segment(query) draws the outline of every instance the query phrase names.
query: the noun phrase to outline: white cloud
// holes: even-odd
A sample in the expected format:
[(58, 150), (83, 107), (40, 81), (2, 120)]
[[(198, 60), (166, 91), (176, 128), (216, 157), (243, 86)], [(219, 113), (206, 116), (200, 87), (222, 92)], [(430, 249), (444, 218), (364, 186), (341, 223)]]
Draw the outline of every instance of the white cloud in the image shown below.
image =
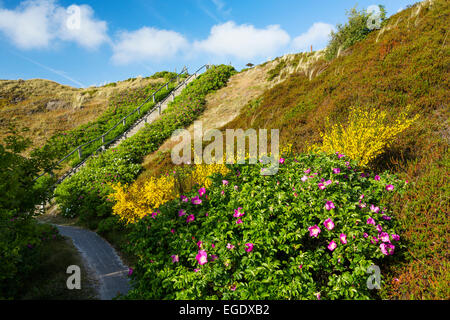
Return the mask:
[(308, 30), (308, 31), (295, 38), (293, 41), (293, 47), (297, 50), (309, 50), (312, 44), (314, 50), (321, 49), (327, 45), (331, 31), (335, 30), (333, 25), (321, 22), (317, 22), (312, 25)]
[(144, 27), (138, 30), (130, 32), (126, 31), (119, 33), (118, 40), (113, 46), (114, 53), (112, 59), (116, 64), (127, 64), (133, 62), (138, 62), (154, 60), (160, 60), (164, 58), (169, 58), (174, 56), (180, 51), (188, 46), (188, 43), (184, 36), (174, 31), (162, 30), (146, 27)]
[(263, 29), (258, 29), (251, 25), (236, 25), (232, 20), (223, 24), (213, 26), (208, 38), (204, 40), (194, 42), (194, 47), (196, 50), (211, 53), (218, 56), (232, 56), (241, 59), (249, 59), (257, 57), (262, 57), (275, 54), (280, 49), (287, 45), (290, 40), (290, 36), (278, 25), (270, 25)]
[[(77, 6), (73, 5), (67, 8), (58, 5), (55, 0), (28, 0), (20, 3), (15, 9), (11, 10), (0, 8), (0, 32), (4, 33), (16, 46), (22, 49), (47, 48), (52, 45), (55, 40), (71, 41), (76, 43), (81, 46), (89, 48), (95, 48), (105, 42), (109, 41), (107, 34), (107, 24), (103, 21), (99, 21), (94, 18), (94, 12), (91, 7), (87, 5)], [(73, 14), (69, 13), (68, 9), (76, 10), (78, 14), (75, 19), (76, 24), (69, 25), (69, 21), (73, 21)]]
[(225, 3), (221, 0), (212, 0), (212, 1), (216, 7), (219, 11), (223, 9), (225, 5)]
[(58, 35), (60, 39), (67, 41), (72, 41), (77, 43), (81, 46), (91, 49), (98, 47), (100, 44), (110, 42), (107, 33), (107, 23), (104, 21), (99, 21), (94, 18), (94, 11), (90, 6), (86, 5), (77, 6), (73, 5), (66, 9), (58, 8), (57, 19), (58, 17), (60, 27)]
[(48, 13), (53, 9), (53, 5), (52, 1), (40, 1), (38, 2), (24, 2), (16, 10), (9, 10), (0, 8), (0, 30), (9, 38), (13, 41), (16, 46), (25, 49), (47, 47), (53, 37), (50, 30), (50, 26), (48, 17)]
[(212, 0), (212, 1), (216, 7), (217, 11), (221, 12), (223, 14), (228, 15), (230, 14), (232, 10), (231, 8), (225, 9), (225, 7), (226, 5), (224, 1), (220, 0)]

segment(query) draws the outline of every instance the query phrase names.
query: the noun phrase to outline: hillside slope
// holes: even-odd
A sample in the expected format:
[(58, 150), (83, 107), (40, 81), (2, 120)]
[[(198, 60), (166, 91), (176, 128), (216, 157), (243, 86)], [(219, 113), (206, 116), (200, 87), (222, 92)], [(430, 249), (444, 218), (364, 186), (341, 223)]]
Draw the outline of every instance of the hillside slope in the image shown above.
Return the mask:
[(79, 126), (95, 120), (113, 103), (113, 99), (122, 95), (129, 91), (138, 92), (150, 85), (161, 84), (166, 80), (163, 78), (155, 79), (150, 78), (136, 78), (109, 84), (101, 87), (91, 87), (83, 89), (79, 89), (59, 84), (52, 81), (39, 79), (27, 80), (0, 80), (0, 141), (5, 137), (6, 131), (11, 121), (21, 128), (26, 127), (30, 129), (24, 136), (31, 138), (35, 147), (40, 147), (51, 137), (56, 134), (73, 129)]
[[(419, 3), (389, 18), (386, 25), (380, 30), (372, 32), (366, 39), (341, 52), (340, 56), (331, 61), (318, 58), (305, 69), (299, 68), (279, 60), (272, 62), (271, 68), (266, 68), (266, 77), (278, 80), (275, 85), (262, 86), (259, 90), (264, 90), (259, 97), (255, 91), (246, 99), (232, 101), (227, 95), (227, 90), (246, 92), (238, 80), (238, 74), (230, 80), (230, 86), (219, 91), (209, 98), (208, 109), (203, 116), (204, 126), (211, 128), (232, 119), (220, 129), (254, 128), (279, 129), (281, 134), (281, 145), (292, 144), (295, 151), (306, 151), (309, 145), (322, 142), (320, 133), (325, 127), (327, 117), (334, 124), (346, 122), (351, 106), (363, 106), (387, 112), (390, 121), (410, 107), (411, 116), (420, 115), (419, 120), (397, 137), (391, 147), (370, 163), (370, 169), (376, 172), (388, 169), (411, 183), (408, 192), (390, 201), (395, 216), (402, 225), (402, 238), (407, 247), (396, 261), (382, 271), (392, 283), (383, 293), (384, 297), (407, 299), (448, 299), (450, 295), (448, 284), (449, 265), (448, 252), (449, 231), (448, 212), (450, 212), (449, 189), (449, 161), (448, 146), (450, 141), (449, 108), (450, 95), (449, 74), (450, 58), (448, 42), (450, 6), (447, 0), (428, 0)], [(172, 146), (167, 142), (158, 152), (146, 158), (147, 173), (142, 174), (140, 181), (150, 175), (157, 175), (173, 167), (167, 153)], [(228, 117), (226, 110), (233, 106), (233, 116)], [(261, 84), (261, 77), (252, 83), (256, 87)]]
[[(345, 51), (340, 57), (323, 66), (324, 70), (319, 76), (310, 80), (306, 73), (298, 73), (290, 76), (287, 80), (265, 92), (258, 107), (251, 111), (242, 114), (226, 126), (230, 128), (246, 128), (250, 127), (279, 128), (284, 143), (291, 142), (300, 151), (310, 144), (320, 140), (318, 133), (324, 126), (326, 116), (337, 122), (345, 120), (350, 106), (361, 105), (368, 105), (387, 111), (393, 116), (410, 104), (413, 108), (413, 112), (424, 114), (421, 136), (435, 136), (448, 141), (448, 122), (449, 80), (448, 76), (449, 56), (447, 36), (449, 8), (447, 1), (434, 1), (432, 5), (416, 6), (393, 16), (382, 30), (370, 34), (368, 38)], [(418, 152), (423, 145), (420, 141), (412, 141), (410, 131), (398, 138), (398, 149), (404, 151), (409, 147)]]
[(325, 128), (326, 117), (330, 118), (331, 123), (341, 123), (346, 120), (350, 106), (370, 106), (375, 109), (387, 111), (389, 118), (394, 118), (410, 105), (413, 114), (420, 114), (419, 120), (407, 130), (398, 136), (392, 146), (370, 164), (373, 170), (389, 169), (413, 184), (405, 195), (396, 197), (392, 202), (395, 215), (403, 227), (403, 239), (407, 245), (403, 258), (384, 271), (392, 280), (391, 285), (385, 291), (385, 297), (405, 299), (448, 299), (450, 295), (448, 283), (449, 266), (448, 247), (450, 228), (448, 214), (450, 207), (449, 173), (450, 111), (448, 104), (450, 100), (449, 67), (450, 63), (450, 52), (448, 39), (450, 14), (449, 2), (444, 0), (422, 2), (391, 17), (385, 27), (379, 31), (371, 33), (366, 40), (360, 42), (343, 52), (341, 56), (330, 62), (322, 62), (326, 68), (320, 75), (310, 80), (305, 73), (292, 74), (288, 79), (264, 93), (257, 108), (243, 112), (223, 128), (280, 128), (281, 144), (292, 143), (296, 150), (305, 151), (309, 145), (322, 141), (319, 132)]

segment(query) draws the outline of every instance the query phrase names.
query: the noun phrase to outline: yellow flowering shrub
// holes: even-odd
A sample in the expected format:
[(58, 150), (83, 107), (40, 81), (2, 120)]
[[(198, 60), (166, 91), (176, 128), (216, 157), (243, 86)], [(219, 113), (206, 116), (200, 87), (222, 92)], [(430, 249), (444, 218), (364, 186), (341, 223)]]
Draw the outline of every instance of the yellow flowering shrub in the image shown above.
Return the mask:
[[(163, 204), (178, 197), (179, 195), (179, 186), (177, 186), (177, 179), (172, 176), (162, 176), (159, 178), (151, 177), (146, 181), (139, 183), (135, 183), (130, 186), (118, 184), (112, 186), (115, 192), (108, 196), (117, 201), (113, 207), (113, 214), (118, 215), (123, 222), (130, 223), (135, 223), (147, 215), (151, 215), (155, 211)], [(223, 175), (227, 174), (229, 170), (224, 164), (202, 164), (194, 166), (194, 170), (181, 178), (185, 181), (180, 181), (186, 190), (193, 187), (197, 182), (200, 187), (208, 188), (212, 182), (208, 177), (215, 173), (219, 173)]]
[(316, 151), (322, 151), (328, 153), (333, 153), (338, 152), (344, 154), (354, 160), (359, 160), (361, 165), (365, 166), (373, 159), (384, 151), (393, 141), (395, 136), (407, 129), (418, 117), (418, 115), (411, 119), (408, 118), (407, 112), (400, 113), (394, 121), (389, 124), (386, 119), (387, 115), (386, 111), (374, 110), (369, 111), (356, 108), (351, 108), (349, 117), (347, 123), (343, 125), (339, 124), (330, 125), (328, 118), (325, 131), (320, 134), (323, 140), (322, 145), (313, 145), (309, 150)]
[(109, 196), (114, 199), (116, 202), (113, 208), (113, 214), (118, 215), (120, 219), (128, 223), (134, 223), (141, 219), (146, 215), (151, 215), (153, 211), (157, 210), (159, 206), (177, 197), (174, 178), (163, 176), (159, 178), (152, 177), (143, 183), (135, 183), (128, 187), (127, 185), (122, 186), (120, 183), (112, 186), (115, 192)]
[(200, 165), (196, 165), (194, 170), (192, 173), (191, 177), (193, 182), (198, 184), (203, 187), (207, 188), (211, 185), (212, 181), (208, 177), (212, 175), (212, 174), (219, 173), (222, 175), (226, 175), (229, 171), (225, 164), (198, 164)]

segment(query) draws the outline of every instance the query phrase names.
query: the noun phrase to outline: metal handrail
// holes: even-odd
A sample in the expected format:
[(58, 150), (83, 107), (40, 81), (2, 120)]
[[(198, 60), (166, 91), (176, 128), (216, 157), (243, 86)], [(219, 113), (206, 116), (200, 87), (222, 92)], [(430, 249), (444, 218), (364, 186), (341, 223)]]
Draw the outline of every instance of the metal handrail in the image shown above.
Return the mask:
[[(208, 69), (210, 64), (205, 64), (198, 69), (180, 84), (170, 91), (168, 95), (161, 101), (157, 103), (152, 109), (146, 112), (142, 117), (138, 119), (124, 132), (111, 140), (112, 141), (107, 142), (103, 141), (104, 137), (117, 127), (117, 126), (125, 121), (130, 116), (137, 112), (136, 111), (140, 112), (141, 107), (142, 107), (153, 97), (164, 87), (168, 87), (169, 84), (176, 78), (188, 72), (188, 70), (185, 66), (180, 73), (175, 76), (171, 78), (154, 92), (138, 107), (122, 118), (112, 127), (105, 132), (105, 133), (98, 137), (77, 147), (57, 163), (52, 169), (59, 165), (68, 158), (78, 151), (81, 159), (81, 152), (82, 148), (95, 142), (102, 139), (102, 146), (96, 150), (90, 155), (83, 160), (76, 166), (70, 170), (60, 178), (56, 184), (60, 183), (63, 180), (71, 173), (71, 171), (75, 170), (82, 166), (86, 161), (91, 156), (101, 150), (105, 150), (104, 146), (105, 147), (118, 139), (123, 136), (132, 129), (150, 114), (160, 107), (163, 102), (168, 99), (173, 92), (177, 90), (187, 82), (204, 68)], [(35, 181), (49, 172), (44, 172), (32, 181)]]

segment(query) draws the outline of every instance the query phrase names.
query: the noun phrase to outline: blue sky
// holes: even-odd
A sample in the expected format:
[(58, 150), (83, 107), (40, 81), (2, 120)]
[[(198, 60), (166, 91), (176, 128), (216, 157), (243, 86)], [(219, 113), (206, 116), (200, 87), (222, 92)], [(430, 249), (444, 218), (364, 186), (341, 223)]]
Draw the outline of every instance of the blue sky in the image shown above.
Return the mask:
[(257, 64), (287, 53), (306, 51), (312, 44), (314, 50), (323, 48), (327, 42), (327, 36), (336, 24), (346, 22), (346, 10), (356, 5), (358, 9), (365, 9), (372, 5), (384, 4), (389, 16), (417, 1), (407, 0), (317, 0), (313, 1), (289, 0), (133, 0), (124, 1), (112, 0), (81, 1), (65, 0), (28, 0), (22, 1), (0, 0), (0, 79), (25, 79), (42, 78), (77, 87), (99, 85), (141, 75), (146, 76), (162, 70), (179, 70), (185, 65), (192, 71), (206, 63), (230, 63), (239, 70), (249, 62)]

